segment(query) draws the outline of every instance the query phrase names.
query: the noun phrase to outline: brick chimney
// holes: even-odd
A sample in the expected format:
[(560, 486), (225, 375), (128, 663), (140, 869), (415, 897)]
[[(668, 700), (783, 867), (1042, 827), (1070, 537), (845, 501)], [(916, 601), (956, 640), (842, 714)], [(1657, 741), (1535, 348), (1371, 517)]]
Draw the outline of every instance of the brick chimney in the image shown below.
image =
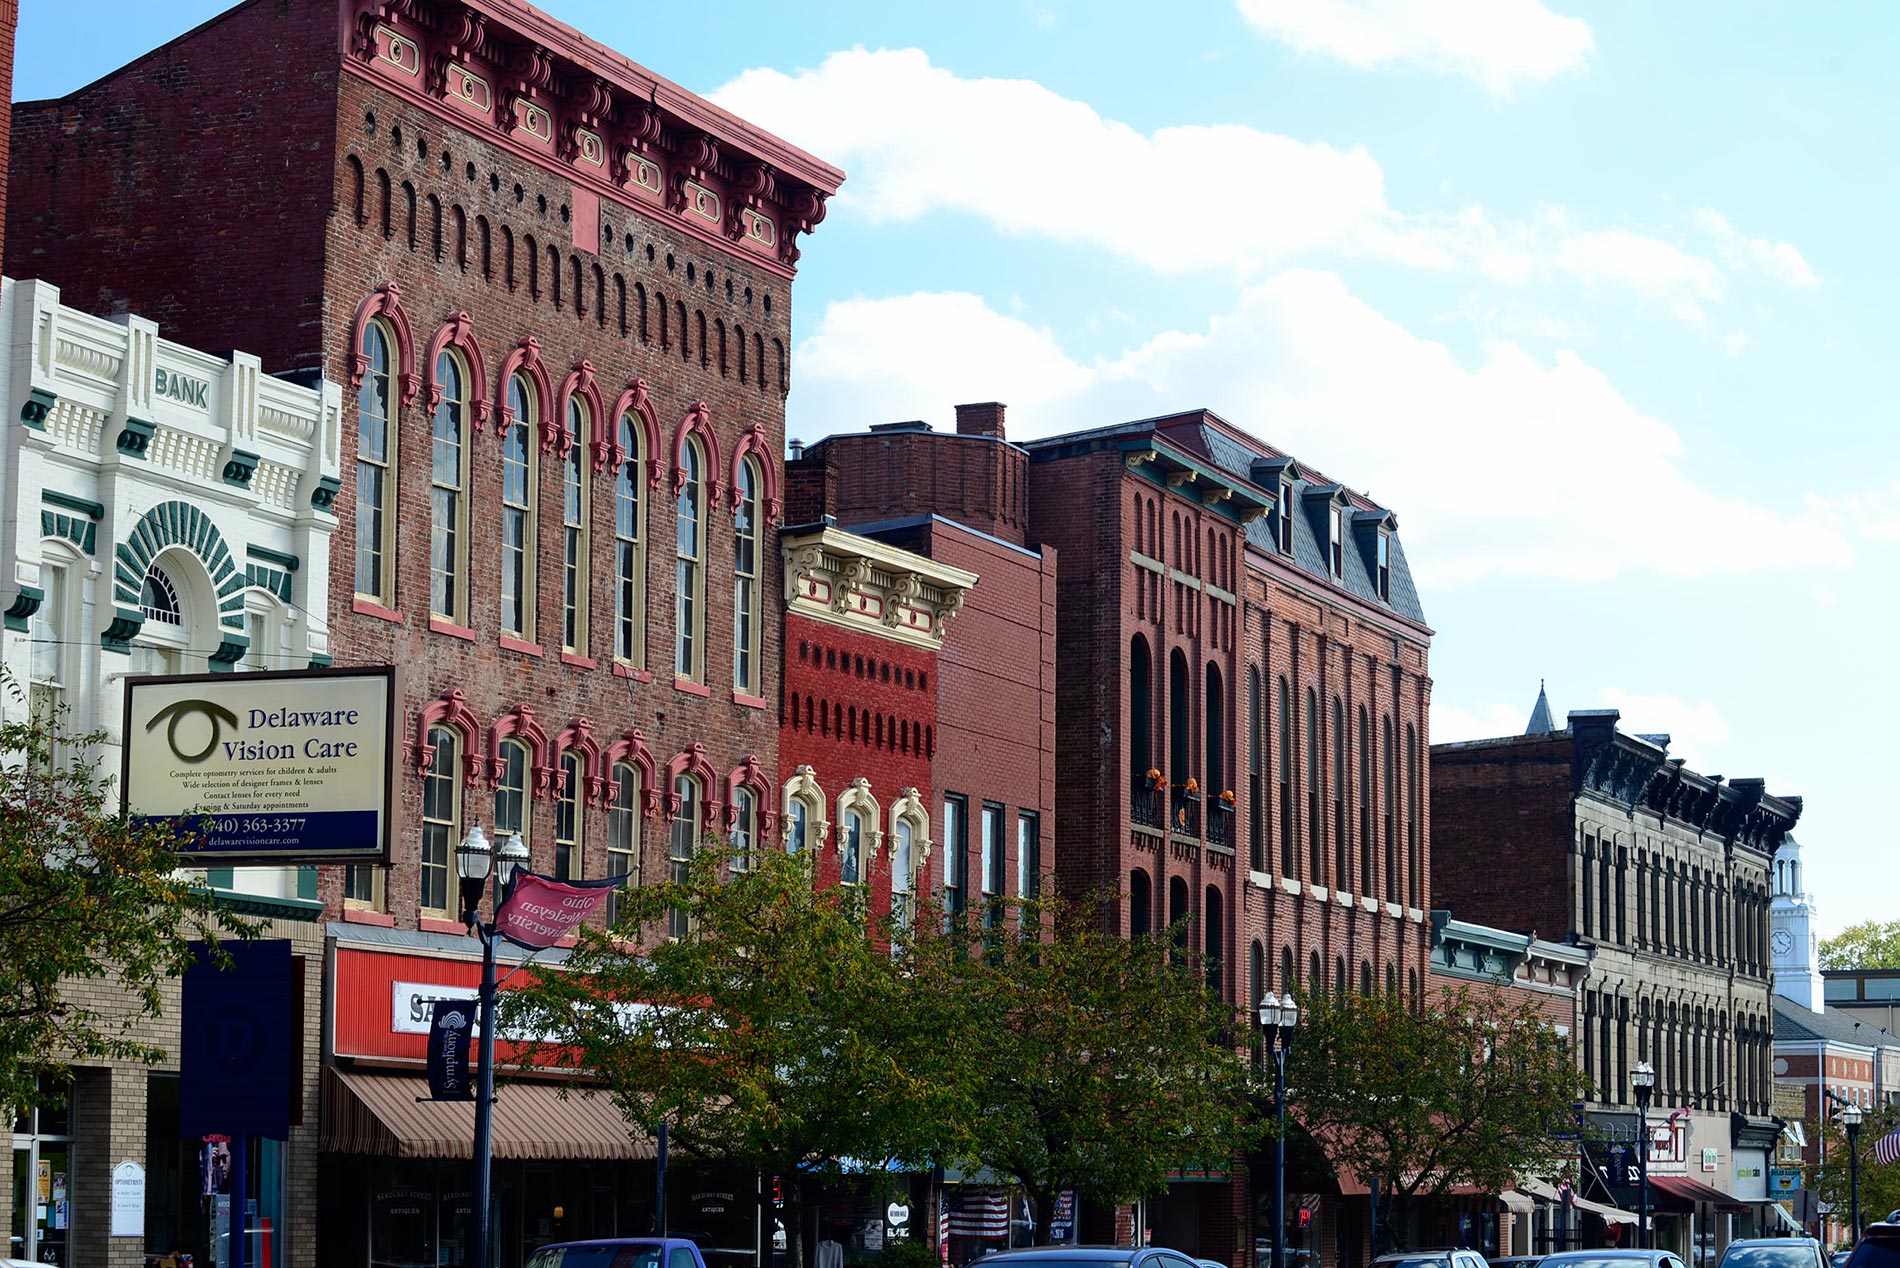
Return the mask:
[(4, 268), (4, 235), (6, 219), (6, 197), (8, 170), (10, 157), (11, 108), (15, 44), (19, 13), (19, 0), (0, 0), (0, 84), (6, 88), (7, 105), (4, 114), (0, 114), (0, 268)]
[(1005, 405), (998, 402), (963, 404), (955, 406), (957, 433), (961, 435), (974, 435), (987, 436), (1003, 439), (1005, 435)]

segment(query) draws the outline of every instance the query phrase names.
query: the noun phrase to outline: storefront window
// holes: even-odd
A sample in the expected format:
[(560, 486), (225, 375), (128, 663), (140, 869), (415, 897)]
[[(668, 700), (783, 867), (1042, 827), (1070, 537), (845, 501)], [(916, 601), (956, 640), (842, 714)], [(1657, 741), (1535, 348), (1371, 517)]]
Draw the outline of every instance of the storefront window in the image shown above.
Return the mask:
[(71, 1263), (69, 1255), (73, 1194), (71, 1089), (66, 1085), (42, 1081), (37, 1104), (15, 1115), (13, 1142), (13, 1197), (8, 1256), (47, 1264), (64, 1265)]

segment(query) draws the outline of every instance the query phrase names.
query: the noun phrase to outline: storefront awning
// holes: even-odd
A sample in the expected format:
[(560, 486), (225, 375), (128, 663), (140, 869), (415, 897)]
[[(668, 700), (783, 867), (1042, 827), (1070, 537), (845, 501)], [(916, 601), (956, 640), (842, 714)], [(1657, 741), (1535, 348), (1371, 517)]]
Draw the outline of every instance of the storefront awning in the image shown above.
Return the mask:
[[(348, 1071), (331, 1067), (324, 1072), (321, 1147), (325, 1152), (420, 1158), (471, 1158), (473, 1151), (475, 1102), (429, 1102), (427, 1081), (422, 1076)], [(643, 1133), (634, 1134), (606, 1094), (571, 1088), (564, 1100), (558, 1087), (539, 1083), (510, 1083), (498, 1088), (492, 1116), (493, 1153), (496, 1158), (543, 1160), (568, 1159), (597, 1160), (653, 1159), (656, 1155), (655, 1142)]]
[(1733, 1211), (1745, 1211), (1748, 1205), (1727, 1194), (1688, 1176), (1653, 1175), (1648, 1178), (1652, 1190), (1658, 1195), (1691, 1205), (1706, 1204)]
[(1529, 1214), (1535, 1211), (1536, 1202), (1529, 1196), (1512, 1189), (1506, 1189), (1498, 1194), (1498, 1200), (1509, 1211), (1520, 1214)]
[[(1634, 1226), (1640, 1222), (1636, 1214), (1608, 1205), (1592, 1201), (1571, 1192), (1566, 1200), (1575, 1209), (1593, 1213), (1608, 1223)], [(1540, 1202), (1557, 1205), (1566, 1201), (1565, 1195), (1547, 1182), (1532, 1177), (1519, 1181), (1518, 1189)]]

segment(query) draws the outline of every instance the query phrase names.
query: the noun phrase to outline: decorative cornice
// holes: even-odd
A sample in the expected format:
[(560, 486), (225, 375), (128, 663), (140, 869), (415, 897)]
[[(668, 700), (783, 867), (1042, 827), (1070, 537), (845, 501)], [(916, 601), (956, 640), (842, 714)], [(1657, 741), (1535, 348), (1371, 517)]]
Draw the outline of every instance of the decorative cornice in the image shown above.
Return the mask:
[(949, 621), (962, 607), (967, 591), (978, 582), (977, 575), (829, 525), (781, 533), (788, 611), (933, 650), (941, 648)]

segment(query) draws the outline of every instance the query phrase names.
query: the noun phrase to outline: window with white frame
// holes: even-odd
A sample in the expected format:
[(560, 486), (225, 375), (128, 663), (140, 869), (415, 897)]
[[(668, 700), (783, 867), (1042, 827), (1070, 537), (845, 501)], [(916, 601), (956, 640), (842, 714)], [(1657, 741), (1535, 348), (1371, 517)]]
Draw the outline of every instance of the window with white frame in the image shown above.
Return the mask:
[(1345, 553), (1344, 548), (1344, 508), (1335, 502), (1329, 509), (1329, 553), (1330, 571), (1335, 578), (1342, 577)]
[(589, 484), (586, 471), (586, 452), (591, 423), (586, 402), (577, 395), (569, 397), (565, 423), (568, 451), (563, 467), (563, 648), (574, 655), (586, 655), (587, 648), (589, 525)]
[(424, 778), (422, 828), (419, 875), (419, 905), (423, 912), (446, 917), (449, 911), (453, 851), (459, 838), (460, 812), (460, 744), (458, 734), (451, 727), (431, 727), (428, 737), (432, 755), (431, 765)]
[(859, 776), (840, 798), (838, 819), (839, 829), (840, 882), (846, 885), (861, 885), (867, 875), (869, 859), (875, 855), (879, 842), (878, 820), (879, 805), (869, 792), (868, 780)]
[(1040, 898), (1041, 865), (1040, 860), (1040, 818), (1035, 812), (1018, 811), (1017, 896), (1029, 902)]
[[(639, 883), (640, 828), (641, 824), (640, 802), (641, 790), (638, 768), (627, 762), (616, 762), (612, 771), (612, 799), (608, 814), (607, 875), (635, 885)], [(617, 925), (620, 919), (621, 894), (618, 888), (609, 897), (608, 920), (610, 926)]]
[(505, 841), (510, 833), (519, 833), (527, 845), (530, 836), (529, 795), (529, 751), (526, 744), (516, 738), (506, 738), (499, 743), (500, 771), (494, 791), (493, 814), (496, 842)]
[(981, 809), (980, 871), (984, 908), (983, 917), (986, 927), (1001, 924), (1006, 861), (1005, 810), (1000, 804), (984, 802)]
[(534, 625), (535, 566), (537, 545), (535, 499), (536, 429), (539, 404), (534, 388), (525, 375), (518, 373), (511, 377), (508, 392), (514, 422), (509, 426), (502, 445), (502, 500), (501, 533), (502, 554), (501, 629), (504, 634), (532, 642)]
[(733, 827), (730, 839), (730, 868), (735, 871), (749, 870), (752, 865), (757, 838), (757, 798), (752, 789), (742, 786), (735, 791), (733, 805)]
[(930, 847), (927, 809), (914, 788), (907, 788), (893, 804), (891, 811), (891, 916), (897, 928), (908, 929), (914, 916), (916, 884), (924, 858)]
[(943, 904), (947, 923), (959, 917), (965, 911), (966, 893), (965, 861), (967, 854), (967, 832), (968, 798), (962, 795), (951, 793), (945, 796), (942, 821), (943, 847), (942, 887), (944, 891)]
[(582, 837), (583, 770), (580, 755), (570, 749), (562, 754), (560, 765), (562, 785), (555, 807), (555, 877), (566, 880), (580, 880), (583, 874)]
[(761, 626), (759, 569), (761, 562), (761, 531), (759, 497), (760, 474), (756, 460), (748, 455), (739, 465), (736, 503), (734, 582), (734, 639), (733, 690), (755, 696), (760, 693), (759, 670)]
[(164, 565), (156, 561), (149, 566), (141, 587), (140, 610), (145, 619), (131, 649), (131, 671), (136, 674), (175, 674), (184, 672), (190, 655), (193, 624), (188, 592)]
[(783, 847), (789, 855), (822, 849), (827, 828), (824, 818), (824, 795), (816, 781), (811, 766), (800, 764), (784, 787), (784, 814)]
[(1391, 538), (1389, 533), (1381, 530), (1377, 536), (1377, 551), (1375, 582), (1378, 598), (1389, 601), (1391, 588)]
[[(74, 599), (73, 565), (62, 556), (56, 561), (49, 551), (40, 568), (40, 587), (44, 595), (30, 625), (30, 646), (28, 702), (30, 719), (41, 736), (64, 734), (74, 729), (70, 718), (72, 673), (69, 669), (75, 649), (68, 646), (78, 625), (69, 606)], [(52, 744), (45, 756), (52, 766), (64, 767), (69, 755), (62, 744)]]
[(1293, 550), (1293, 500), (1294, 486), (1292, 480), (1283, 480), (1279, 486), (1277, 525), (1279, 538), (1278, 545), (1282, 553), (1291, 554)]
[(468, 448), (465, 429), (468, 416), (468, 380), (458, 353), (446, 349), (438, 357), (435, 376), (442, 393), (432, 418), (431, 561), (430, 613), (455, 623), (465, 622), (467, 527)]
[(394, 421), (389, 331), (380, 320), (371, 320), (365, 328), (360, 352), (368, 364), (358, 391), (358, 430), (355, 511), (355, 593), (386, 608), (394, 604), (394, 542), (393, 487)]
[[(701, 831), (703, 809), (700, 783), (694, 776), (682, 773), (675, 778), (674, 793), (678, 800), (678, 806), (671, 824), (668, 843), (669, 881), (675, 885), (684, 885), (689, 881), (691, 864)], [(675, 905), (668, 910), (668, 932), (671, 937), (683, 937), (691, 931), (691, 915), (685, 908)]]
[(622, 663), (636, 668), (645, 665), (646, 582), (645, 531), (645, 508), (641, 470), (644, 459), (644, 431), (633, 413), (626, 413), (619, 420), (621, 460), (616, 476), (615, 563), (615, 658)]
[(682, 481), (676, 502), (676, 677), (694, 682), (700, 682), (704, 673), (703, 625), (705, 479), (703, 454), (697, 437), (688, 437), (681, 452)]

